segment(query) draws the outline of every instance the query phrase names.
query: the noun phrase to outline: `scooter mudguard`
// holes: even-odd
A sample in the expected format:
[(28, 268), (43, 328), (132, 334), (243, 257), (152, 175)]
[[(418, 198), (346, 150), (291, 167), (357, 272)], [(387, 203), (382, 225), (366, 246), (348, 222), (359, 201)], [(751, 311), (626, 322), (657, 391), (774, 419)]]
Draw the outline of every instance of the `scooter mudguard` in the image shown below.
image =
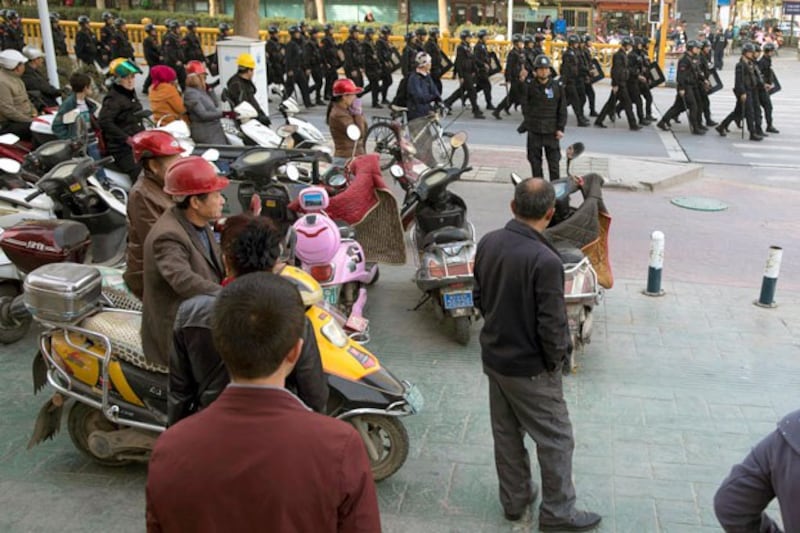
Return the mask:
[(325, 139), (320, 130), (310, 123), (306, 121), (290, 116), (288, 119), (289, 124), (297, 126), (297, 134), (305, 141), (309, 141), (314, 144), (321, 144), (325, 143)]
[(259, 146), (271, 148), (279, 146), (282, 140), (275, 132), (268, 127), (255, 120), (250, 120), (240, 125), (242, 131), (245, 135)]

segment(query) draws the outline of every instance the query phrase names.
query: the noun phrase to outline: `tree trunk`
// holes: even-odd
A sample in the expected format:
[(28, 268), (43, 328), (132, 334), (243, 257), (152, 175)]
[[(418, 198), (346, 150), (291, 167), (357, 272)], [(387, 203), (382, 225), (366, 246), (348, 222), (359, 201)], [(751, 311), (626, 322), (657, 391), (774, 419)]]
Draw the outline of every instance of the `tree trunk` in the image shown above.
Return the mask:
[(317, 17), (317, 11), (316, 0), (304, 0), (304, 18), (310, 20), (315, 20)]
[(324, 0), (315, 0), (316, 6), (317, 15), (317, 19), (320, 24), (325, 24), (326, 20)]
[(209, 0), (209, 15), (212, 16), (217, 16), (218, 12), (218, 5), (217, 0)]
[(259, 39), (259, 0), (234, 0), (234, 35)]
[(96, 8), (99, 10), (105, 10), (106, 8), (106, 4), (105, 0), (96, 0)]

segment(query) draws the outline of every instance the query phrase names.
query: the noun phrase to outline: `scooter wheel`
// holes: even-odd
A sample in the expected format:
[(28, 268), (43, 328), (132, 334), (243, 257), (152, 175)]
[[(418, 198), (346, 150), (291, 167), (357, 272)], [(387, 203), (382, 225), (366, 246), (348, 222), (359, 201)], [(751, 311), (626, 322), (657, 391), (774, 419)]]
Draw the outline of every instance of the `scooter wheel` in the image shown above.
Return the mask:
[(457, 342), (462, 345), (466, 345), (469, 343), (471, 332), (470, 330), (471, 326), (471, 322), (469, 317), (455, 317), (455, 337)]
[[(20, 340), (26, 336), (30, 328), (33, 318), (29, 316), (21, 320), (10, 320), (0, 322), (0, 344), (12, 344)], [(15, 283), (9, 282), (0, 284), (0, 305), (4, 305), (12, 300), (19, 294), (19, 289)]]
[(407, 431), (398, 417), (366, 414), (353, 417), (346, 420), (355, 427), (365, 444), (374, 478), (376, 482), (387, 478), (397, 471), (404, 463), (408, 455), (409, 449), (409, 439)]
[(114, 431), (120, 427), (105, 418), (101, 411), (80, 402), (75, 402), (70, 411), (68, 418), (68, 429), (71, 440), (76, 448), (99, 464), (106, 466), (124, 466), (133, 462), (128, 459), (119, 459), (112, 457), (100, 457), (91, 450), (89, 443), (90, 434), (95, 431)]

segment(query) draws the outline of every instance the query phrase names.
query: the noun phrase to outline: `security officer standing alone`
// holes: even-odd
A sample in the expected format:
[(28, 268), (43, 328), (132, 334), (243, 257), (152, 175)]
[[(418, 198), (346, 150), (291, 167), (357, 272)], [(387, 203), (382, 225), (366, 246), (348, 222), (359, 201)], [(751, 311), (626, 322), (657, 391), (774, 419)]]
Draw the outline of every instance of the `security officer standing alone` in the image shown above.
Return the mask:
[(570, 35), (568, 38), (568, 48), (563, 52), (560, 75), (564, 88), (568, 103), (572, 108), (577, 120), (578, 127), (585, 127), (589, 125), (589, 121), (584, 117), (582, 107), (581, 99), (578, 88), (583, 92), (583, 80), (580, 73), (581, 67), (581, 60), (579, 57), (579, 48), (580, 38), (576, 35)]
[(551, 78), (552, 61), (543, 53), (534, 60), (534, 77), (525, 82), (522, 106), (524, 121), (518, 129), (519, 134), (527, 132), (527, 157), (531, 165), (533, 177), (543, 177), (542, 152), (546, 154), (550, 182), (559, 179), (560, 141), (563, 137), (567, 120), (566, 97), (559, 83)]
[(449, 107), (460, 97), (463, 102), (465, 94), (470, 102), (474, 118), (479, 119), (484, 119), (485, 117), (478, 106), (476, 93), (475, 82), (477, 71), (477, 67), (475, 57), (468, 39), (472, 36), (470, 30), (462, 30), (460, 33), (461, 42), (457, 48), (456, 58), (454, 67), (457, 75), (460, 79), (460, 87), (445, 101), (445, 105)]
[(344, 53), (344, 61), (345, 75), (355, 83), (360, 88), (364, 87), (363, 77), (364, 65), (364, 60), (360, 42), (358, 36), (360, 29), (357, 25), (351, 25), (349, 31), (349, 36), (342, 45), (342, 49)]
[(394, 67), (394, 62), (395, 46), (388, 40), (392, 32), (390, 25), (383, 25), (380, 30), (380, 35), (376, 47), (381, 69), (381, 83), (380, 87), (381, 103), (385, 105), (389, 104), (388, 97), (388, 90), (393, 82), (392, 74)]
[(163, 39), (162, 46), (162, 54), (164, 64), (172, 68), (176, 73), (178, 82), (182, 88), (185, 87), (185, 80), (186, 76), (185, 65), (185, 58), (183, 52), (183, 47), (181, 46), (180, 23), (176, 20), (171, 20), (167, 26), (168, 30)]
[(754, 102), (758, 82), (754, 66), (755, 48), (754, 44), (747, 42), (742, 47), (742, 56), (735, 68), (735, 82), (733, 91), (737, 99), (737, 104), (733, 111), (715, 128), (722, 137), (728, 133), (728, 127), (732, 121), (741, 121), (744, 114), (751, 141), (762, 141), (764, 137), (758, 134), (755, 122)]
[(293, 96), (295, 84), (299, 87), (302, 99), (306, 108), (311, 108), (314, 106), (310, 99), (303, 39), (299, 26), (294, 25), (289, 28), (290, 40), (286, 46), (286, 83), (285, 85), (287, 98)]
[(525, 80), (530, 72), (526, 66), (526, 60), (525, 51), (523, 47), (523, 37), (519, 34), (512, 35), (512, 49), (507, 55), (506, 60), (505, 73), (506, 85), (509, 89), (505, 97), (498, 105), (492, 114), (496, 119), (501, 120), (500, 112), (505, 111), (509, 115), (511, 106), (519, 104), (524, 98), (525, 86)]
[(669, 122), (679, 116), (683, 111), (688, 109), (691, 132), (697, 135), (705, 134), (706, 129), (700, 126), (700, 109), (696, 97), (698, 81), (697, 73), (694, 63), (694, 56), (699, 52), (700, 46), (699, 42), (693, 39), (687, 43), (687, 50), (683, 57), (679, 60), (676, 78), (677, 86), (677, 91), (676, 99), (673, 105), (662, 117), (656, 126), (665, 131), (670, 131)]
[(496, 109), (492, 104), (491, 85), (489, 78), (489, 72), (491, 68), (491, 58), (485, 40), (488, 30), (482, 29), (477, 32), (477, 42), (474, 47), (474, 53), (477, 70), (476, 82), (477, 92), (483, 92), (485, 98), (487, 111)]
[(333, 85), (338, 77), (338, 71), (342, 66), (343, 62), (340, 56), (341, 52), (332, 34), (333, 24), (326, 24), (324, 27), (324, 36), (322, 40), (322, 58), (326, 68), (324, 98), (329, 101), (332, 97), (332, 91)]
[(642, 128), (637, 124), (633, 113), (631, 100), (628, 91), (628, 81), (629, 77), (627, 53), (633, 48), (633, 40), (629, 37), (623, 37), (620, 47), (612, 57), (611, 79), (612, 89), (609, 98), (594, 124), (598, 127), (603, 128), (607, 128), (603, 123), (604, 118), (611, 117), (616, 111), (616, 103), (618, 99), (621, 102), (627, 118), (630, 129), (634, 131)]

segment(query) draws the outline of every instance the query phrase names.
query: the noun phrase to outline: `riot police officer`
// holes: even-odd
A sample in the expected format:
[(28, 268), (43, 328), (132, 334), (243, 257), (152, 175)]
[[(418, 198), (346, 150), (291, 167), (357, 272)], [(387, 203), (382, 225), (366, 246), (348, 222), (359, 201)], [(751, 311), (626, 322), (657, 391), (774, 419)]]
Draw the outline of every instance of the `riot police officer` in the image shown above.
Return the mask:
[(701, 108), (701, 113), (707, 127), (712, 127), (719, 124), (711, 119), (709, 92), (711, 88), (712, 67), (711, 48), (711, 44), (707, 39), (701, 43), (701, 51), (696, 57), (696, 66), (699, 76), (698, 91), (698, 98)]
[(750, 133), (749, 140), (754, 141), (763, 141), (763, 136), (758, 133), (755, 122), (755, 98), (758, 88), (758, 79), (756, 75), (755, 56), (755, 45), (749, 42), (742, 45), (742, 55), (735, 68), (735, 81), (733, 91), (737, 99), (737, 104), (733, 111), (715, 128), (721, 136), (726, 136), (728, 127), (732, 121), (740, 121), (744, 118)]
[(485, 40), (488, 32), (484, 28), (477, 32), (477, 41), (474, 47), (474, 52), (477, 69), (476, 84), (477, 92), (483, 92), (485, 98), (487, 111), (496, 109), (492, 104), (491, 85), (489, 78), (489, 73), (491, 69), (491, 58)]
[(498, 105), (492, 114), (496, 119), (501, 120), (500, 112), (505, 110), (507, 114), (510, 114), (509, 110), (511, 106), (519, 103), (523, 100), (525, 86), (524, 81), (530, 71), (526, 67), (526, 59), (523, 38), (519, 33), (512, 36), (512, 48), (507, 55), (506, 59), (505, 74), (506, 84), (508, 91), (505, 97)]
[[(627, 52), (628, 79), (627, 84), (628, 93), (632, 102), (635, 107), (639, 125), (644, 126), (649, 124), (645, 118), (640, 89), (640, 84), (643, 80), (643, 64), (640, 56), (636, 50), (636, 48), (641, 46), (641, 37), (635, 37), (633, 41), (634, 43), (634, 48)], [(617, 112), (619, 116), (621, 107), (618, 103)]]
[(143, 93), (148, 94), (151, 83), (151, 78), (149, 70), (158, 65), (162, 64), (163, 58), (158, 38), (157, 30), (155, 24), (150, 23), (143, 27), (147, 36), (143, 41), (143, 51), (148, 67), (148, 74), (143, 85)]
[(589, 117), (597, 117), (598, 115), (595, 104), (596, 102), (596, 96), (593, 88), (593, 84), (591, 72), (595, 68), (593, 50), (591, 43), (592, 42), (591, 35), (583, 35), (581, 52), (586, 70), (586, 73), (584, 77), (584, 92), (589, 105)]
[(133, 47), (128, 38), (126, 20), (122, 18), (118, 18), (114, 20), (115, 32), (110, 42), (110, 57), (112, 61), (118, 58), (130, 59), (133, 63), (135, 60)]
[(695, 40), (690, 40), (687, 44), (686, 52), (678, 63), (676, 79), (678, 92), (673, 106), (668, 110), (657, 124), (659, 128), (665, 131), (670, 131), (669, 122), (685, 110), (688, 109), (691, 133), (698, 135), (704, 134), (706, 130), (700, 123), (700, 109), (696, 97), (698, 82), (697, 71), (694, 65), (694, 56), (699, 53), (700, 43)]
[(175, 70), (178, 82), (182, 88), (185, 87), (186, 72), (185, 69), (185, 58), (183, 54), (183, 48), (181, 45), (180, 26), (180, 22), (176, 20), (170, 20), (167, 24), (168, 31), (164, 36), (162, 42), (162, 51), (163, 63)]
[(324, 27), (324, 36), (322, 40), (322, 58), (326, 68), (324, 98), (328, 100), (332, 99), (332, 91), (333, 85), (338, 77), (338, 69), (342, 67), (343, 62), (340, 50), (332, 34), (333, 28), (333, 24), (326, 24)]
[(196, 32), (197, 22), (191, 18), (185, 21), (186, 32), (181, 40), (181, 44), (183, 51), (184, 62), (187, 63), (190, 61), (199, 61), (205, 64), (206, 58), (198, 35)]
[(537, 54), (534, 59), (540, 55), (544, 55), (544, 46), (543, 44), (546, 40), (546, 36), (541, 33), (536, 33), (533, 38), (534, 42), (532, 50), (532, 53)]
[(523, 109), (524, 121), (517, 131), (521, 133), (527, 132), (527, 156), (530, 163), (533, 177), (544, 177), (542, 152), (544, 151), (548, 164), (549, 180), (553, 181), (559, 178), (560, 145), (559, 141), (563, 137), (567, 120), (566, 99), (560, 84), (551, 77), (552, 61), (543, 53), (534, 60), (534, 76), (524, 82)]
[(382, 109), (382, 107), (379, 102), (380, 90), (380, 84), (382, 76), (382, 68), (374, 39), (375, 30), (371, 27), (365, 28), (365, 36), (361, 44), (365, 70), (368, 81), (363, 94), (371, 91), (372, 97), (372, 108)]
[(766, 132), (776, 134), (781, 133), (774, 127), (773, 120), (773, 109), (771, 101), (770, 90), (774, 87), (775, 75), (772, 69), (772, 56), (776, 49), (774, 43), (765, 43), (762, 49), (762, 56), (757, 60), (756, 64), (762, 76), (764, 83), (759, 89), (759, 103), (763, 108), (766, 121)]
[(98, 71), (98, 67), (102, 64), (101, 55), (104, 50), (90, 26), (90, 21), (89, 17), (85, 15), (80, 15), (77, 20), (79, 28), (75, 36), (75, 53), (78, 60), (78, 70), (90, 76), (99, 90), (104, 90), (103, 75)]
[(649, 38), (644, 36), (640, 41), (638, 46), (634, 50), (639, 56), (642, 67), (641, 73), (642, 77), (639, 80), (639, 92), (645, 102), (645, 120), (650, 123), (655, 122), (655, 118), (652, 114), (653, 99), (650, 84), (652, 80), (652, 76), (649, 69), (650, 61), (648, 54)]
[(537, 50), (534, 37), (528, 34), (524, 34), (522, 37), (523, 40), (525, 61), (525, 67), (529, 72), (533, 72), (533, 64), (536, 58), (544, 52), (540, 48)]
[(293, 25), (288, 29), (291, 39), (286, 45), (286, 81), (285, 86), (287, 98), (293, 95), (295, 84), (299, 87), (302, 99), (306, 108), (311, 108), (315, 105), (310, 100), (303, 38), (299, 26)]
[(5, 11), (5, 21), (0, 29), (2, 32), (2, 49), (14, 49), (20, 51), (25, 47), (24, 34), (21, 25), (20, 19), (16, 10), (10, 9)]
[(228, 40), (229, 36), (231, 32), (231, 28), (229, 24), (224, 22), (218, 24), (218, 32), (216, 38), (216, 42)]
[(55, 50), (59, 83), (61, 87), (66, 87), (69, 83), (69, 77), (74, 70), (74, 66), (68, 52), (65, 34), (59, 23), (60, 21), (60, 15), (56, 12), (51, 12), (50, 17), (52, 36)]
[(344, 61), (345, 75), (355, 83), (360, 88), (364, 86), (363, 81), (364, 60), (362, 51), (358, 36), (361, 31), (357, 25), (351, 25), (349, 29), (349, 36), (342, 45), (342, 49), (344, 53)]
[(438, 28), (434, 27), (429, 32), (428, 38), (423, 45), (422, 51), (426, 52), (431, 58), (431, 66), (430, 75), (440, 94), (442, 91), (442, 85), (441, 78), (443, 74), (442, 59), (442, 51), (439, 44), (439, 38), (440, 32)]
[(283, 45), (279, 40), (279, 30), (277, 26), (271, 25), (268, 29), (268, 38), (265, 45), (267, 68), (267, 78), (269, 84), (274, 84), (285, 85), (285, 49)]
[(381, 104), (389, 104), (388, 97), (388, 90), (393, 82), (392, 73), (394, 69), (394, 62), (395, 48), (389, 39), (392, 32), (390, 26), (385, 25), (380, 28), (380, 35), (376, 45), (377, 53), (381, 68), (381, 83), (380, 88), (381, 100)]
[[(408, 76), (416, 70), (416, 57), (419, 51), (424, 51), (423, 46), (419, 44), (415, 32), (408, 32), (405, 36), (405, 46), (403, 50), (401, 62), (401, 72), (404, 77)], [(421, 28), (416, 31), (424, 30), (424, 28)]]
[(634, 131), (641, 129), (635, 119), (632, 108), (632, 104), (628, 90), (628, 81), (629, 77), (628, 64), (628, 53), (633, 49), (633, 40), (629, 37), (623, 37), (620, 47), (612, 57), (611, 79), (612, 85), (612, 90), (604, 107), (601, 111), (595, 122), (595, 126), (605, 128), (603, 121), (605, 117), (611, 117), (616, 111), (616, 103), (618, 99), (621, 102), (627, 118), (630, 129)]
[(324, 86), (324, 71), (322, 57), (322, 51), (318, 36), (320, 29), (315, 26), (308, 29), (308, 36), (305, 40), (304, 45), (304, 51), (306, 64), (306, 68), (314, 82), (313, 86), (309, 87), (309, 94), (315, 93), (315, 105), (324, 105), (324, 101), (322, 98), (322, 93)]
[(106, 51), (106, 62), (110, 62), (112, 58), (110, 57), (111, 51), (111, 41), (115, 34), (114, 20), (117, 18), (110, 12), (107, 11), (102, 14), (102, 18), (104, 22), (104, 26), (100, 29), (100, 41)]
[(579, 57), (579, 48), (580, 38), (575, 34), (568, 36), (568, 47), (563, 51), (560, 75), (564, 88), (565, 95), (569, 106), (571, 106), (576, 117), (578, 126), (585, 127), (589, 125), (589, 121), (585, 118), (583, 114), (581, 94), (583, 93), (583, 79), (581, 75), (581, 67), (582, 61)]
[(456, 75), (460, 78), (460, 87), (445, 100), (445, 105), (449, 107), (459, 98), (463, 101), (466, 97), (470, 102), (474, 118), (479, 119), (484, 119), (485, 117), (478, 106), (476, 92), (475, 81), (477, 73), (477, 66), (474, 54), (469, 39), (472, 35), (470, 31), (465, 29), (461, 31), (459, 36), (461, 40), (456, 52), (456, 58), (454, 66)]

